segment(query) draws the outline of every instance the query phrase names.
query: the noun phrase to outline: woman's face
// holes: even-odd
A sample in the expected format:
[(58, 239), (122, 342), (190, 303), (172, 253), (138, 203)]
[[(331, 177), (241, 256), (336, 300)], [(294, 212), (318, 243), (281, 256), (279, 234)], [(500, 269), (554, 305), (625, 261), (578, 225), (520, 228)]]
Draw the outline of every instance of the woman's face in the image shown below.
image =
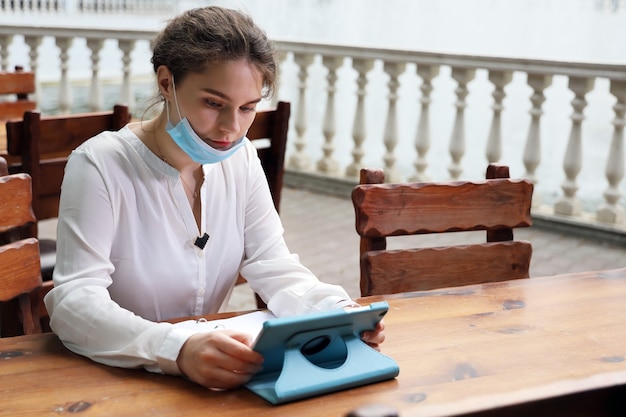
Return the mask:
[[(262, 98), (262, 73), (245, 59), (238, 60), (212, 64), (203, 73), (190, 73), (179, 83), (174, 80), (176, 97), (172, 89), (169, 96), (170, 104), (169, 116), (172, 123), (176, 125), (180, 119), (186, 117), (198, 136), (215, 149), (225, 150), (231, 147), (233, 143), (246, 134), (256, 115), (256, 107)], [(175, 99), (177, 100), (180, 111), (180, 117), (176, 108)]]

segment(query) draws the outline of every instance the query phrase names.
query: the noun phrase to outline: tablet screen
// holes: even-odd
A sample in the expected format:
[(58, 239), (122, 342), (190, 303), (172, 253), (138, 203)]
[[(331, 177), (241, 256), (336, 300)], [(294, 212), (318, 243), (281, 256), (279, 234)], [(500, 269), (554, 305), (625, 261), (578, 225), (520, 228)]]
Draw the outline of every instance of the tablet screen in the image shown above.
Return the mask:
[(353, 335), (359, 338), (363, 331), (372, 330), (388, 311), (388, 303), (383, 301), (359, 308), (341, 309), (280, 318), (271, 319), (265, 322), (253, 345), (253, 349), (264, 356), (263, 370), (254, 377), (256, 379), (276, 374), (281, 371), (283, 364), (285, 351), (287, 347), (300, 349), (301, 354), (315, 364), (322, 367), (330, 368), (341, 365), (345, 359), (346, 351), (343, 337)]

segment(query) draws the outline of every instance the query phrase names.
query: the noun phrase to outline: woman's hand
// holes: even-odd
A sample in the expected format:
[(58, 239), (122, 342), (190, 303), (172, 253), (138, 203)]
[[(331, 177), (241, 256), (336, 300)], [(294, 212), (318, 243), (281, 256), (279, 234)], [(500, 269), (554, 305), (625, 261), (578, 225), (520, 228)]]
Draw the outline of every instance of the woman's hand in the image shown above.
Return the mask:
[(371, 347), (380, 352), (380, 344), (385, 340), (384, 325), (383, 321), (381, 320), (373, 331), (366, 331), (361, 334), (361, 339)]
[(253, 351), (250, 346), (253, 341), (249, 335), (241, 332), (226, 330), (217, 330), (206, 333), (199, 333), (192, 336), (186, 341), (181, 350), (177, 359), (177, 363), (181, 372), (193, 381), (207, 388), (227, 389), (237, 387), (245, 383), (257, 372), (262, 369), (263, 357), (257, 352)]

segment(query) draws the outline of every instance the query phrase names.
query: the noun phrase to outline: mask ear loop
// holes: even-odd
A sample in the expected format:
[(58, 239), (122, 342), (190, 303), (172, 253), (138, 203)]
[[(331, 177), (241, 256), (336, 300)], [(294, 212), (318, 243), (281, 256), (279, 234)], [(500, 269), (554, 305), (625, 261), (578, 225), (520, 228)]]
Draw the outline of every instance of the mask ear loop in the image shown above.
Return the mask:
[[(182, 115), (181, 114), (177, 98), (175, 83), (173, 73), (172, 76), (172, 83), (173, 91), (175, 102), (176, 107), (179, 118), (179, 121), (183, 119)], [(169, 107), (166, 103), (166, 108), (168, 120), (169, 120), (169, 110), (168, 112)]]

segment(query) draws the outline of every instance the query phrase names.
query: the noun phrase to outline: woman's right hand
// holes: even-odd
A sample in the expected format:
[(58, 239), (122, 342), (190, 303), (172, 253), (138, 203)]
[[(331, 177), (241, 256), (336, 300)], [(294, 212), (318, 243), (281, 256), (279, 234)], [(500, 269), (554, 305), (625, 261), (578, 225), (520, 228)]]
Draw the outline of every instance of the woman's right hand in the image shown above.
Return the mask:
[(228, 330), (216, 330), (211, 332), (194, 334), (187, 340), (181, 349), (177, 359), (177, 364), (181, 372), (193, 381), (207, 388), (216, 389), (226, 389), (235, 388), (245, 383), (256, 373), (262, 369), (263, 356), (251, 348), (252, 339), (250, 335), (240, 332)]

